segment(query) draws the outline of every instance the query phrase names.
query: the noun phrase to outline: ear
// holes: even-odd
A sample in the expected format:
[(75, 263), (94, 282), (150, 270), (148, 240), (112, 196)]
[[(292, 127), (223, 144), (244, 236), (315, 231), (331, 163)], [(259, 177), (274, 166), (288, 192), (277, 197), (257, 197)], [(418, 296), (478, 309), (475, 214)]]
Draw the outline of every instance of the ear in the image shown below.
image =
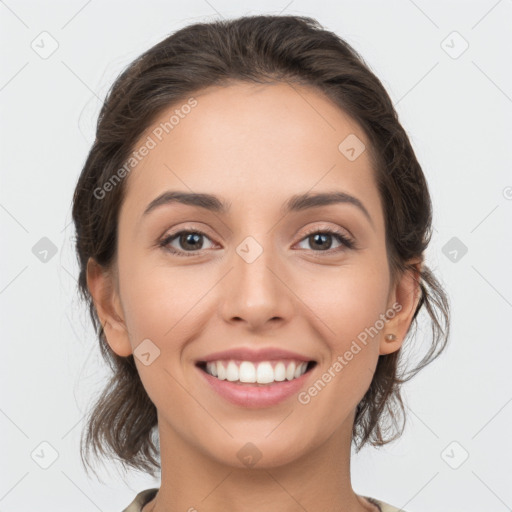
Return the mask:
[[(388, 315), (389, 320), (386, 323), (380, 343), (380, 354), (383, 355), (392, 353), (400, 349), (408, 331), (421, 296), (421, 290), (419, 281), (421, 268), (424, 260), (415, 260), (408, 263), (413, 264), (413, 269), (404, 271), (402, 275), (397, 278), (390, 291), (388, 306), (388, 311), (395, 311), (394, 316)], [(386, 339), (387, 334), (394, 334), (396, 339), (390, 340)]]
[(124, 357), (129, 355), (133, 352), (130, 342), (119, 297), (112, 272), (106, 270), (92, 258), (89, 258), (86, 271), (87, 285), (99, 318), (104, 330), (105, 336), (110, 347), (118, 355)]

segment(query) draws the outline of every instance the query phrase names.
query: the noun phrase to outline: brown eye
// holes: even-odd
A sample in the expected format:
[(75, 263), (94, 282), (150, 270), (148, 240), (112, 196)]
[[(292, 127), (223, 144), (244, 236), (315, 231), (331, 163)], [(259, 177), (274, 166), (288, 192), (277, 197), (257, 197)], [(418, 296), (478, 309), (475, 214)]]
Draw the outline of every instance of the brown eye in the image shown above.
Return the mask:
[[(320, 230), (316, 229), (306, 234), (302, 241), (307, 241), (315, 252), (337, 252), (346, 248), (351, 249), (355, 247), (355, 243), (344, 234), (335, 230), (327, 229)], [(336, 248), (331, 250), (333, 237), (340, 243), (341, 247)]]
[[(209, 239), (206, 234), (200, 231), (187, 231), (183, 230), (165, 237), (160, 244), (163, 247), (170, 251), (170, 252), (179, 256), (193, 256), (197, 254), (194, 252), (204, 249), (204, 238)], [(173, 246), (170, 244), (175, 241), (179, 247)]]

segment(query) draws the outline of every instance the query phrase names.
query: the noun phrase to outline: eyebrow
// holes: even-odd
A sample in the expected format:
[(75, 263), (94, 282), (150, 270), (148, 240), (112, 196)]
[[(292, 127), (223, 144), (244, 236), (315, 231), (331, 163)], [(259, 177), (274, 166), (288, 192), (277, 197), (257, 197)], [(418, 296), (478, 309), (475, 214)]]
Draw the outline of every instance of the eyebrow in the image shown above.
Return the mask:
[[(344, 192), (335, 191), (331, 192), (298, 194), (290, 197), (282, 206), (281, 211), (283, 215), (308, 209), (337, 204), (349, 204), (358, 208), (365, 216), (374, 228), (374, 223), (368, 211), (359, 199)], [(143, 214), (143, 218), (160, 206), (176, 203), (199, 207), (220, 214), (226, 214), (230, 212), (231, 203), (214, 195), (206, 193), (194, 193), (178, 191), (166, 191), (150, 202)]]

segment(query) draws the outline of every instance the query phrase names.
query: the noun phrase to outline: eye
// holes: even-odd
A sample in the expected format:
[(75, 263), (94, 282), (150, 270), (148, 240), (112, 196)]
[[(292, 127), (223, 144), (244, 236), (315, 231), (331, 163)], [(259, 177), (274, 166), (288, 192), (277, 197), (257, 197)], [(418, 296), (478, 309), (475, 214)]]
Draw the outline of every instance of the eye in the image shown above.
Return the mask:
[[(355, 242), (343, 233), (343, 232), (331, 229), (320, 229), (316, 228), (307, 232), (305, 237), (300, 241), (309, 241), (313, 247), (316, 245), (321, 249), (314, 252), (338, 252), (346, 248), (351, 249), (355, 248)], [(332, 242), (332, 238), (335, 238), (342, 246), (332, 250), (331, 248)]]
[[(210, 239), (205, 233), (197, 230), (191, 231), (183, 230), (165, 237), (160, 243), (160, 246), (164, 247), (165, 249), (178, 256), (194, 256), (198, 250), (204, 249), (202, 242), (203, 237), (204, 238)], [(183, 250), (169, 245), (174, 241), (175, 241), (182, 246)]]
[[(159, 243), (159, 245), (176, 256), (196, 256), (198, 252), (205, 248), (202, 242), (205, 238), (211, 241), (207, 235), (201, 231), (197, 230), (183, 230), (167, 236)], [(320, 249), (312, 249), (316, 252), (321, 252), (336, 253), (345, 249), (352, 249), (356, 248), (355, 241), (350, 238), (342, 232), (332, 229), (321, 229), (317, 228), (308, 231), (300, 243), (304, 241), (309, 241), (314, 248), (315, 244)], [(341, 246), (331, 250), (332, 242), (332, 238), (336, 239)], [(177, 243), (180, 247), (173, 246), (172, 243)], [(211, 248), (214, 244), (212, 243)]]

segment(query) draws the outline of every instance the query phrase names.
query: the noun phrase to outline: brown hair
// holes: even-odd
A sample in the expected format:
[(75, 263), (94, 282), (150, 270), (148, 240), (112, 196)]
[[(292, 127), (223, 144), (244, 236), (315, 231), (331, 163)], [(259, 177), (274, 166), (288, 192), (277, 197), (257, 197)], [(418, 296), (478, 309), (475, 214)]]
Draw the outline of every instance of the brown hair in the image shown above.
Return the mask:
[[(80, 267), (78, 287), (88, 305), (93, 324), (98, 335), (101, 353), (113, 372), (110, 381), (90, 412), (82, 437), (81, 454), (87, 465), (89, 449), (118, 460), (123, 464), (153, 474), (159, 468), (156, 409), (142, 385), (132, 356), (120, 357), (110, 349), (87, 287), (86, 270), (89, 258), (93, 258), (106, 269), (111, 268), (116, 260), (117, 219), (125, 191), (125, 179), (99, 200), (97, 193), (125, 163), (138, 139), (164, 109), (211, 85), (227, 85), (233, 81), (265, 83), (282, 82), (311, 86), (322, 92), (361, 125), (370, 142), (369, 149), (384, 210), (387, 251), (392, 279), (413, 268), (409, 262), (414, 258), (422, 258), (431, 238), (432, 206), (425, 177), (386, 90), (361, 57), (349, 44), (311, 18), (294, 16), (249, 16), (235, 19), (189, 25), (166, 38), (135, 59), (119, 76), (109, 91), (99, 115), (95, 142), (90, 150), (75, 190), (72, 214), (76, 229), (76, 249)], [(397, 371), (403, 350), (380, 356), (371, 385), (357, 407), (353, 429), (353, 440), (358, 451), (367, 442), (377, 447), (399, 437), (405, 426), (405, 411), (399, 387), (439, 355), (448, 341), (449, 323), (449, 303), (441, 284), (424, 264), (417, 278), (422, 292), (411, 326), (417, 328), (418, 314), (423, 308), (429, 317), (432, 335), (425, 356), (408, 373)]]

